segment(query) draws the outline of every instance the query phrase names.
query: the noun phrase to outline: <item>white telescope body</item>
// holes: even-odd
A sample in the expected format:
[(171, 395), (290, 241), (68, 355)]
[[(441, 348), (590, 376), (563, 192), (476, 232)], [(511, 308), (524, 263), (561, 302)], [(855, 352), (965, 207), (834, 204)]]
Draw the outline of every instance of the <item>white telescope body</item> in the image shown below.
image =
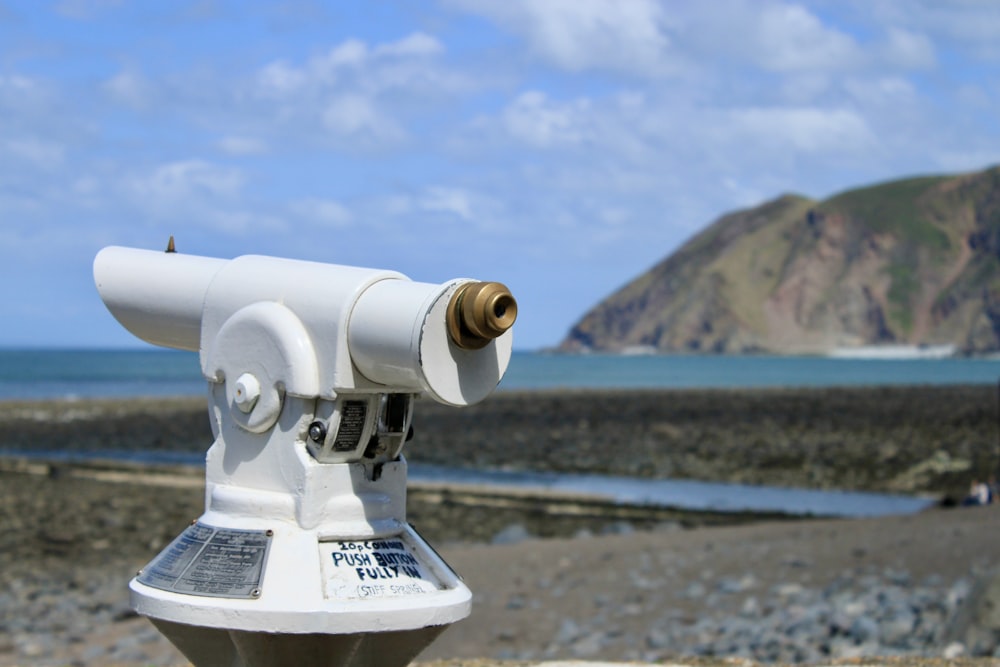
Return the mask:
[(502, 285), (460, 279), (441, 284), (417, 283), (396, 272), (257, 256), (227, 260), (109, 246), (94, 261), (95, 283), (108, 309), (127, 330), (151, 344), (199, 352), (202, 371), (209, 385), (210, 420), (215, 440), (206, 457), (206, 512), (130, 582), (132, 606), (146, 616), (197, 666), (259, 667), (295, 664), (363, 667), (405, 665), (445, 627), (469, 614), (472, 593), (405, 520), (406, 462), (399, 452), (410, 434), (412, 399), (422, 394), (455, 407), (479, 402), (494, 390), (509, 364), (515, 303)]
[[(259, 256), (244, 256), (228, 260), (109, 246), (95, 258), (94, 275), (100, 295), (116, 319), (135, 336), (155, 345), (200, 352), (203, 374), (212, 381), (218, 381), (218, 357), (223, 351), (213, 349), (222, 326), (240, 309), (256, 303), (277, 303), (291, 310), (301, 322), (309, 339), (295, 343), (311, 347), (315, 355), (318, 390), (308, 385), (285, 388), (292, 395), (316, 395), (330, 399), (342, 390), (424, 392), (444, 403), (461, 407), (478, 402), (494, 390), (510, 360), (512, 334), (500, 335), (486, 350), (463, 350), (449, 340), (444, 313), (451, 295), (466, 279), (438, 285), (415, 282), (396, 272)], [(288, 369), (297, 382), (306, 382), (300, 369)]]

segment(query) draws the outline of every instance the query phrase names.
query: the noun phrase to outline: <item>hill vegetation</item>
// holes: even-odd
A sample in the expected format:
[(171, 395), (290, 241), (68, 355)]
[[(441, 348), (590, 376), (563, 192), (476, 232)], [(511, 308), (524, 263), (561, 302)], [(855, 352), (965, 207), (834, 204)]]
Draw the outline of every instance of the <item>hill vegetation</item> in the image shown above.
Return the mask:
[(978, 354), (1000, 351), (1000, 166), (977, 173), (911, 178), (847, 191), (820, 202), (796, 195), (785, 195), (757, 207), (724, 215), (685, 243), (678, 250), (595, 306), (573, 327), (559, 348), (565, 351), (626, 351), (637, 348), (662, 352), (768, 353), (824, 353), (837, 349), (876, 345), (950, 346), (963, 353)]

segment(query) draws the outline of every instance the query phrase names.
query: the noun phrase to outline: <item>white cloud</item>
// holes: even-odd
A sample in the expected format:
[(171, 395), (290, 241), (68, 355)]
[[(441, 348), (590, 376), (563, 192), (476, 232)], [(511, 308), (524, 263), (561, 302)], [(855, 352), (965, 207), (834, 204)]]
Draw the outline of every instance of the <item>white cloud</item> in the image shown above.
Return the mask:
[(396, 42), (380, 45), (374, 51), (375, 56), (386, 56), (395, 58), (424, 57), (434, 56), (443, 53), (445, 49), (442, 43), (433, 37), (421, 32), (416, 32)]
[(215, 165), (202, 160), (193, 159), (168, 163), (155, 168), (145, 176), (133, 178), (130, 182), (130, 189), (140, 197), (156, 202), (174, 202), (186, 200), (206, 198), (234, 198), (240, 193), (245, 180), (241, 171), (234, 168)]
[(856, 155), (875, 146), (877, 142), (865, 119), (857, 112), (847, 109), (805, 108), (755, 108), (734, 110), (729, 115), (736, 141), (730, 146), (734, 150), (739, 150), (741, 140), (756, 145), (767, 145), (771, 150), (790, 149), (804, 153), (850, 153)]
[(596, 70), (614, 71), (643, 76), (656, 76), (671, 72), (674, 68), (668, 33), (669, 20), (663, 6), (653, 0), (549, 0), (540, 2), (533, 0), (509, 0), (505, 2), (486, 0), (454, 0), (452, 4), (470, 12), (488, 17), (524, 37), (534, 53), (556, 67), (573, 72)]
[(12, 75), (0, 75), (0, 89), (5, 95), (29, 93), (37, 88), (37, 83), (30, 78), (22, 75), (14, 74)]
[[(604, 98), (579, 97), (567, 100), (554, 99), (538, 89), (521, 92), (494, 116), (481, 116), (470, 122), (455, 141), (456, 149), (463, 151), (491, 146), (499, 150), (520, 150), (524, 148), (547, 152), (554, 157), (561, 155), (569, 159), (576, 159), (592, 151), (607, 151), (636, 164), (648, 158), (659, 149), (650, 142), (659, 141), (663, 135), (672, 131), (667, 125), (676, 112), (648, 99), (645, 95), (626, 91)], [(556, 178), (557, 174), (548, 174), (547, 178)]]
[(903, 2), (892, 0), (855, 0), (854, 4), (859, 6), (866, 16), (871, 16), (874, 24), (886, 24), (907, 29), (924, 36), (932, 42), (947, 43), (952, 51), (970, 53), (977, 57), (995, 61), (1000, 58), (1000, 41), (996, 38), (1000, 31), (1000, 5), (992, 0), (962, 0), (947, 2), (936, 0), (910, 0)]
[(349, 39), (330, 50), (327, 55), (312, 60), (309, 65), (313, 73), (321, 78), (327, 78), (334, 71), (340, 68), (357, 67), (364, 65), (369, 58), (369, 50), (367, 45), (359, 39)]
[(724, 189), (729, 192), (732, 199), (741, 207), (749, 207), (767, 199), (769, 197), (773, 197), (775, 193), (763, 192), (757, 187), (753, 186), (729, 176), (721, 178), (721, 184)]
[(137, 72), (133, 71), (122, 71), (104, 83), (103, 88), (115, 101), (136, 110), (142, 110), (152, 105), (154, 101), (154, 89), (150, 82)]
[[(859, 46), (852, 37), (826, 25), (816, 16), (803, 7), (795, 4), (772, 3), (761, 6), (753, 3), (744, 18), (748, 21), (742, 27), (750, 39), (744, 43), (749, 49), (748, 56), (766, 69), (784, 72), (807, 70), (835, 70), (853, 66), (860, 57)], [(731, 37), (738, 39), (738, 34)]]
[(832, 90), (836, 82), (836, 78), (827, 72), (795, 72), (787, 73), (783, 78), (778, 88), (782, 101), (788, 104), (807, 104), (821, 98)]
[(933, 44), (928, 36), (897, 27), (889, 27), (887, 35), (887, 43), (885, 49), (886, 60), (891, 63), (906, 68), (931, 68), (937, 63)]
[[(19, 74), (0, 75), (0, 109), (19, 114), (31, 114), (33, 118), (38, 112), (45, 112), (52, 105), (54, 98), (52, 91), (39, 80)], [(9, 123), (9, 117), (4, 119)]]
[[(982, 86), (969, 83), (960, 85), (956, 89), (955, 96), (958, 103), (965, 108), (986, 110), (992, 107), (993, 101), (989, 92)], [(996, 90), (1000, 93), (1000, 87)]]
[(583, 126), (590, 106), (586, 99), (567, 104), (556, 104), (550, 101), (545, 93), (538, 91), (527, 91), (515, 98), (502, 113), (502, 124), (511, 137), (533, 146), (543, 148), (580, 144), (585, 136)]
[(290, 206), (291, 211), (307, 224), (325, 227), (339, 228), (348, 227), (354, 218), (349, 209), (339, 202), (331, 199), (323, 199), (311, 198), (293, 202)]
[(71, 188), (74, 194), (83, 197), (91, 197), (100, 192), (102, 186), (100, 180), (92, 176), (81, 176), (73, 181)]
[(209, 227), (215, 230), (231, 236), (245, 236), (249, 234), (271, 234), (278, 238), (289, 233), (288, 225), (282, 218), (268, 213), (235, 208), (219, 208), (205, 208), (191, 221), (183, 221), (176, 215), (172, 216), (169, 221), (174, 226), (182, 224), (186, 227)]
[(956, 147), (952, 149), (946, 147), (935, 156), (936, 169), (946, 172), (963, 172), (976, 171), (988, 166), (995, 166), (1000, 165), (1000, 147), (994, 142), (992, 147), (986, 147), (979, 149), (969, 146), (964, 148)]
[(357, 93), (335, 96), (328, 103), (322, 115), (323, 125), (328, 129), (339, 135), (348, 135), (377, 144), (394, 143), (405, 139), (405, 132), (394, 120), (377, 108), (373, 99)]
[[(555, 68), (571, 72), (606, 71), (654, 78), (667, 73), (695, 79), (710, 73), (723, 61), (739, 70), (751, 66), (765, 72), (782, 74), (854, 72), (883, 61), (904, 68), (930, 68), (937, 62), (933, 41), (922, 27), (932, 19), (903, 21), (900, 2), (888, 4), (895, 12), (888, 27), (872, 26), (875, 38), (862, 41), (851, 32), (824, 18), (809, 3), (780, 0), (716, 0), (711, 3), (672, 3), (655, 0), (566, 0), (534, 1), (450, 0), (450, 5), (484, 17), (522, 38), (532, 53)], [(971, 34), (976, 22), (956, 11), (935, 11), (934, 6), (922, 6), (914, 14), (941, 18), (953, 33)], [(986, 23), (1000, 26), (1000, 16), (980, 5), (977, 16), (988, 15)], [(976, 35), (997, 35), (977, 26)], [(860, 10), (862, 17), (871, 12)]]
[(442, 42), (422, 32), (414, 32), (398, 40), (370, 46), (362, 40), (348, 39), (298, 64), (283, 60), (276, 60), (259, 69), (254, 76), (251, 97), (264, 104), (258, 112), (268, 120), (258, 127), (262, 134), (277, 123), (314, 143), (318, 138), (359, 148), (383, 148), (403, 141), (409, 135), (402, 120), (402, 109), (414, 100), (439, 99), (471, 86), (469, 81), (450, 73), (438, 64), (437, 59), (445, 50)]
[(266, 97), (287, 96), (307, 91), (327, 92), (333, 88), (345, 85), (369, 91), (379, 91), (389, 84), (400, 85), (400, 81), (393, 80), (387, 82), (383, 76), (386, 69), (402, 65), (409, 67), (412, 75), (429, 67), (429, 61), (444, 52), (444, 46), (431, 36), (417, 32), (393, 42), (382, 43), (371, 49), (366, 42), (356, 39), (348, 39), (334, 46), (324, 53), (311, 57), (299, 66), (290, 63), (286, 60), (275, 61), (263, 67), (256, 73), (257, 91)]
[(217, 145), (221, 150), (231, 155), (238, 156), (245, 156), (262, 154), (268, 152), (268, 146), (262, 139), (245, 136), (232, 135), (223, 137), (218, 140)]
[[(670, 98), (643, 100), (629, 96), (600, 100), (581, 99), (565, 102), (555, 102), (539, 91), (522, 93), (495, 118), (479, 118), (469, 131), (483, 142), (483, 135), (503, 136), (492, 141), (498, 147), (515, 140), (524, 147), (548, 152), (554, 159), (564, 159), (561, 169), (599, 171), (598, 165), (609, 167), (611, 173), (597, 176), (600, 189), (624, 187), (631, 169), (662, 172), (662, 165), (693, 159), (703, 166), (745, 162), (753, 157), (745, 153), (752, 145), (757, 159), (773, 154), (861, 154), (879, 143), (863, 113), (854, 106), (827, 107), (807, 105), (734, 106), (707, 103), (701, 106), (669, 106)], [(900, 101), (908, 93), (903, 81), (891, 80), (880, 82), (882, 93)], [(631, 182), (648, 187), (656, 180), (642, 178)], [(558, 181), (559, 175), (551, 172), (545, 176), (550, 184)], [(592, 160), (580, 163), (581, 156), (591, 156)], [(860, 95), (865, 89), (859, 85), (855, 90)]]
[(599, 211), (599, 217), (605, 224), (616, 227), (623, 225), (632, 217), (629, 209), (619, 206), (606, 206)]
[(257, 93), (265, 97), (272, 97), (283, 98), (305, 87), (309, 78), (306, 71), (296, 68), (284, 61), (277, 61), (268, 64), (259, 70), (256, 77)]
[(437, 186), (427, 189), (417, 202), (419, 207), (423, 210), (436, 213), (445, 213), (453, 215), (463, 221), (474, 221), (472, 198), (469, 193), (461, 189)]
[(907, 78), (896, 76), (888, 76), (876, 78), (849, 78), (843, 81), (843, 87), (853, 98), (857, 106), (871, 110), (879, 109), (898, 115), (901, 109), (919, 104), (919, 96), (915, 87)]
[(247, 192), (247, 178), (243, 170), (198, 159), (174, 161), (139, 170), (126, 161), (90, 162), (86, 172), (77, 171), (78, 162), (72, 162), (69, 156), (41, 182), (36, 181), (35, 189), (26, 191), (16, 198), (5, 197), (0, 186), (0, 211), (17, 209), (31, 215), (23, 218), (24, 224), (43, 229), (60, 227), (66, 215), (104, 239), (104, 243), (121, 242), (127, 238), (146, 238), (151, 227), (167, 227), (167, 233), (186, 234), (193, 230), (218, 232), (226, 236), (240, 236), (252, 231), (287, 233), (287, 226), (275, 205), (262, 205), (256, 194)]
[(64, 147), (58, 144), (28, 137), (29, 138), (10, 139), (2, 143), (3, 147), (3, 154), (8, 157), (18, 158), (34, 167), (45, 169), (52, 169), (62, 165), (64, 161), (65, 151)]
[(415, 209), (413, 198), (409, 194), (396, 193), (382, 196), (378, 198), (374, 205), (378, 217), (399, 217), (411, 214)]
[(364, 208), (372, 219), (379, 219), (391, 226), (406, 218), (444, 222), (458, 222), (470, 225), (481, 232), (496, 232), (505, 205), (490, 193), (462, 186), (437, 184), (425, 186), (415, 193), (397, 193), (377, 196), (364, 203)]
[(781, 76), (832, 75), (848, 72), (868, 71), (888, 65), (905, 69), (927, 69), (937, 63), (934, 41), (923, 23), (906, 16), (910, 4), (891, 2), (894, 13), (885, 13), (885, 21), (872, 21), (870, 4), (878, 5), (877, 0), (857, 3), (856, 14), (844, 20), (831, 19), (829, 15), (847, 7), (846, 2), (826, 6), (822, 3), (781, 0), (717, 0), (711, 3), (692, 3), (669, 5), (679, 26), (674, 46), (686, 62), (698, 64), (698, 72), (719, 72), (723, 66), (732, 69), (722, 75), (728, 78), (741, 71), (771, 72)]

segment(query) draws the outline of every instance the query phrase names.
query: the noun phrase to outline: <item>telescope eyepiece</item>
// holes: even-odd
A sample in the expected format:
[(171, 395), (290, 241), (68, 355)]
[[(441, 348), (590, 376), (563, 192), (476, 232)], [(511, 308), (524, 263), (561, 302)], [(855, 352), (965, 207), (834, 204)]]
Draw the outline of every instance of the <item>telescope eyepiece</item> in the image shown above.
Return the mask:
[(509, 289), (500, 282), (470, 282), (461, 286), (452, 297), (447, 313), (447, 322), (449, 334), (456, 345), (464, 349), (474, 350), (483, 348), (493, 340), (502, 335), (512, 327), (517, 317), (517, 303)]

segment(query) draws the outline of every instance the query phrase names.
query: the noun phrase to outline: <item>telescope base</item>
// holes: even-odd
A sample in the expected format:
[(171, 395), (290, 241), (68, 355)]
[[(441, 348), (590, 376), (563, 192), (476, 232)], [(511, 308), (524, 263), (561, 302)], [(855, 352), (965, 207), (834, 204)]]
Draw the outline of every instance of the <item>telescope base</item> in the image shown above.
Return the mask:
[(434, 626), (410, 630), (339, 635), (323, 634), (278, 634), (230, 630), (194, 626), (156, 619), (150, 619), (158, 630), (181, 651), (194, 667), (279, 667), (289, 665), (308, 665), (318, 667), (405, 667), (448, 626)]
[(335, 540), (289, 523), (273, 523), (245, 517), (220, 527), (222, 517), (214, 514), (191, 525), (130, 582), (132, 606), (154, 624), (196, 667), (275, 667), (293, 665), (328, 667), (403, 667), (451, 624), (469, 615), (472, 593), (430, 546), (408, 525), (398, 534), (377, 538)]

